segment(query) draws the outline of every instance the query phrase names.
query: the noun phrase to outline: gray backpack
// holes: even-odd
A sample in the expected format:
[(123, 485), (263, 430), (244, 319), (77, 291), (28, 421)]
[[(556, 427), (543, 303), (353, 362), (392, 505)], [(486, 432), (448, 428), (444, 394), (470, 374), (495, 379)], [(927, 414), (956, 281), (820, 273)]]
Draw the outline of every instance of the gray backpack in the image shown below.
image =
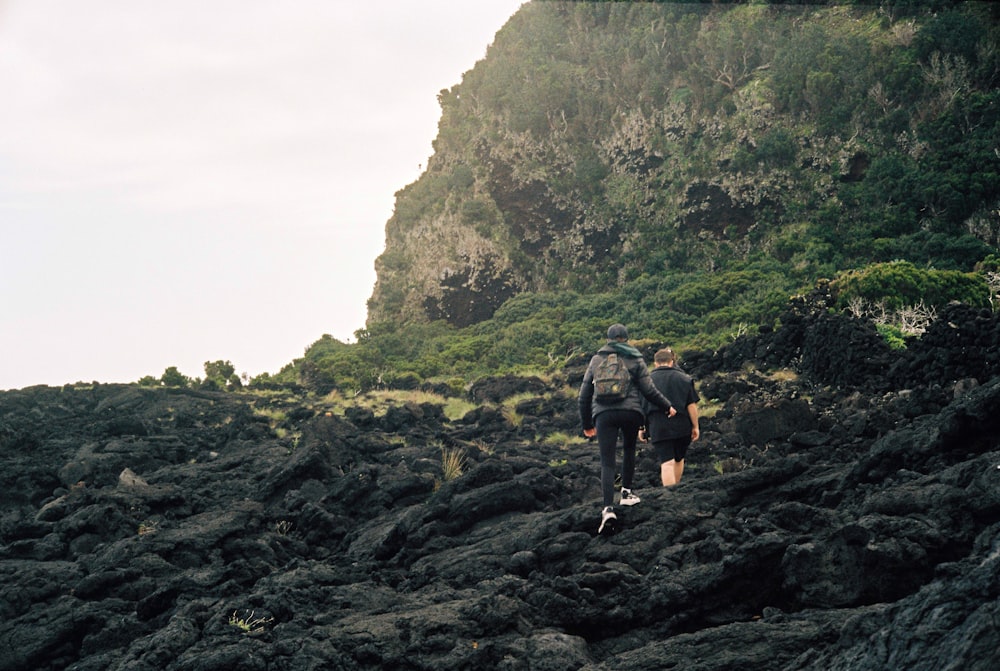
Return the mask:
[(595, 368), (593, 380), (594, 388), (594, 399), (600, 404), (611, 404), (624, 401), (630, 391), (632, 380), (631, 374), (624, 358), (615, 353), (610, 353), (605, 355)]

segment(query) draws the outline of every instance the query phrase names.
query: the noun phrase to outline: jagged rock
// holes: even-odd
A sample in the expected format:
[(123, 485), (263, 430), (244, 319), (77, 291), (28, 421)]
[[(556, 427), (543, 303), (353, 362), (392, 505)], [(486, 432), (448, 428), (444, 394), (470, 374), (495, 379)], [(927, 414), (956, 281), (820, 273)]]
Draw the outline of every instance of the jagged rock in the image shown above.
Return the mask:
[[(491, 401), (452, 423), (434, 406), (400, 406), (385, 418), (358, 412), (342, 418), (284, 406), (280, 432), (254, 409), (261, 399), (245, 393), (130, 388), (126, 385), (28, 389), (0, 394), (0, 669), (62, 670), (369, 669), (649, 670), (658, 669), (993, 669), (1000, 661), (996, 636), (1000, 528), (1000, 384), (985, 349), (975, 376), (965, 365), (935, 365), (931, 379), (904, 362), (958, 362), (950, 348), (991, 339), (995, 321), (952, 308), (961, 339), (936, 336), (850, 377), (821, 362), (840, 346), (820, 334), (854, 332), (849, 318), (804, 310), (785, 326), (727, 351), (690, 357), (722, 407), (702, 422), (703, 438), (692, 446), (682, 484), (664, 490), (648, 446), (639, 450), (636, 482), (643, 503), (621, 511), (621, 531), (612, 537), (597, 536), (599, 459), (594, 442), (547, 442), (545, 434), (579, 429), (575, 400), (531, 380), (483, 384), (490, 400), (530, 391), (515, 407), (521, 422), (511, 423)], [(468, 460), (461, 476), (443, 480), (442, 446), (461, 447)], [(808, 334), (820, 351), (803, 362), (801, 346)], [(766, 370), (777, 361), (798, 376), (770, 377)], [(736, 364), (734, 351), (767, 354)]]
[(539, 377), (520, 377), (512, 375), (489, 377), (478, 380), (471, 385), (468, 394), (471, 400), (481, 403), (491, 402), (497, 403), (515, 395), (523, 393), (542, 393), (547, 387)]

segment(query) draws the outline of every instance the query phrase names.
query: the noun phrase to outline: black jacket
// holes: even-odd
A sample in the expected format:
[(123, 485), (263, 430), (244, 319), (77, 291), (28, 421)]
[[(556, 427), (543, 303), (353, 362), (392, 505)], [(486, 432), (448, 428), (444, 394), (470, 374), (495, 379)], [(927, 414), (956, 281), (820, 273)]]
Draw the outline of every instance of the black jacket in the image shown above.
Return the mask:
[(591, 359), (581, 385), (579, 395), (580, 416), (585, 430), (593, 428), (596, 416), (602, 412), (613, 409), (628, 409), (643, 414), (643, 396), (652, 406), (661, 408), (665, 412), (669, 412), (671, 405), (670, 399), (657, 390), (650, 378), (650, 373), (645, 362), (641, 356), (635, 357), (622, 356), (631, 374), (633, 383), (624, 401), (612, 404), (604, 404), (595, 401), (593, 380), (595, 368), (606, 354), (618, 352), (608, 344), (601, 348)]

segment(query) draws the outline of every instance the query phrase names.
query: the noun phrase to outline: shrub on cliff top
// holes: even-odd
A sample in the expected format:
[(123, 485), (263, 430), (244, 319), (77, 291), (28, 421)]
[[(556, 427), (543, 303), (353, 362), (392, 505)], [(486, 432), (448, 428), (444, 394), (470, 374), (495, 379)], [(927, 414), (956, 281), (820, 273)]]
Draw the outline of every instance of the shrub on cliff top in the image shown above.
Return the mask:
[(922, 302), (933, 307), (941, 307), (952, 301), (958, 301), (976, 307), (989, 307), (990, 289), (983, 275), (975, 272), (967, 273), (957, 271), (918, 268), (908, 261), (893, 261), (886, 263), (879, 263), (843, 273), (833, 284), (837, 299), (837, 307), (842, 308), (847, 306), (854, 297), (875, 303), (883, 303), (889, 308), (900, 308)]

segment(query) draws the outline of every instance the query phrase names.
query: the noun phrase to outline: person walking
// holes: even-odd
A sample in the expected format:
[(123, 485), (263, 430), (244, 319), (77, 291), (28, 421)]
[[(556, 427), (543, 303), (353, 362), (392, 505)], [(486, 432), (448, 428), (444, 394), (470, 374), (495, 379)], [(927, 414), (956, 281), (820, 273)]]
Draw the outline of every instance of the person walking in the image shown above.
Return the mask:
[(624, 325), (617, 323), (608, 328), (607, 342), (590, 360), (579, 391), (579, 407), (584, 435), (591, 439), (596, 436), (600, 452), (602, 497), (603, 505), (598, 533), (612, 533), (617, 526), (618, 520), (614, 508), (614, 486), (616, 471), (616, 452), (619, 433), (623, 443), (621, 506), (631, 506), (640, 502), (640, 498), (632, 491), (635, 466), (635, 451), (639, 430), (644, 422), (642, 398), (669, 416), (677, 413), (668, 397), (661, 393), (651, 381), (649, 371), (639, 351), (627, 343), (628, 331)]
[(664, 487), (670, 487), (679, 483), (683, 474), (686, 455), (689, 445), (700, 437), (699, 420), (697, 403), (700, 399), (694, 385), (693, 379), (678, 367), (676, 354), (671, 348), (663, 348), (654, 354), (654, 368), (651, 373), (651, 379), (658, 390), (665, 395), (681, 403), (682, 410), (674, 415), (668, 416), (648, 402), (644, 403), (646, 421), (644, 438), (651, 442), (660, 464), (661, 481)]

